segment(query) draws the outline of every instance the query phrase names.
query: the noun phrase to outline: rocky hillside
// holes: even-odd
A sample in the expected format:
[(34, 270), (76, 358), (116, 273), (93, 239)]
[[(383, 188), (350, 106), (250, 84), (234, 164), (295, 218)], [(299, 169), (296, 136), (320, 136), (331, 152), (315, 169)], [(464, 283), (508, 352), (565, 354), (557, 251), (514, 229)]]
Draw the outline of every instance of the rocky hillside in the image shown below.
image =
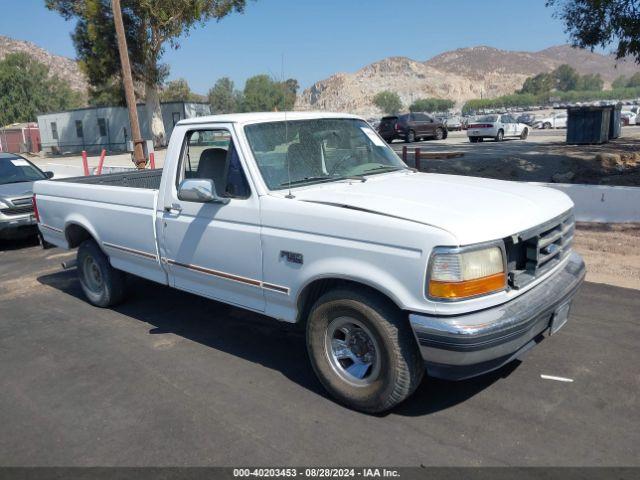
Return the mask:
[(347, 111), (367, 116), (379, 114), (378, 110), (371, 103), (376, 93), (385, 90), (397, 91), (406, 106), (419, 98), (430, 97), (449, 98), (460, 104), (471, 98), (490, 97), (511, 93), (520, 88), (527, 77), (542, 72), (549, 72), (565, 62), (582, 74), (600, 73), (606, 83), (621, 75), (629, 75), (640, 70), (639, 66), (631, 61), (616, 62), (615, 58), (565, 46), (552, 47), (538, 52), (520, 52), (506, 51), (484, 46), (446, 52), (424, 62), (417, 61), (404, 57), (391, 57), (366, 66), (354, 73), (339, 73), (314, 84), (300, 95), (295, 108), (302, 110), (314, 109)]
[(86, 80), (79, 68), (77, 62), (69, 58), (52, 54), (45, 50), (30, 42), (17, 40), (4, 36), (0, 35), (0, 59), (11, 53), (24, 52), (28, 54), (36, 60), (48, 66), (51, 74), (67, 81), (70, 88), (86, 95), (88, 85)]

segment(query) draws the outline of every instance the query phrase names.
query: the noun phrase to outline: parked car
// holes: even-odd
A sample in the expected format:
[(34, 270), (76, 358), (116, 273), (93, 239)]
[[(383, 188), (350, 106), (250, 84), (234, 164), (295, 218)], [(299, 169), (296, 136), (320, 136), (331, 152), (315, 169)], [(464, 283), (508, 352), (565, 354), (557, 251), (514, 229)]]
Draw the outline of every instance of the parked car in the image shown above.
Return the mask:
[(396, 139), (404, 139), (408, 144), (421, 139), (430, 138), (440, 140), (447, 137), (447, 129), (445, 124), (424, 113), (409, 113), (396, 116), (391, 116), (383, 117), (377, 131), (389, 143)]
[(422, 173), (408, 168), (376, 132), (360, 117), (337, 113), (275, 112), (202, 117), (178, 122), (172, 133), (163, 169), (37, 182), (34, 189), (40, 229), (46, 241), (66, 249), (77, 248), (77, 270), (81, 287), (90, 304), (107, 308), (125, 299), (125, 272), (278, 319), (304, 325), (311, 364), (324, 387), (339, 401), (352, 408), (367, 412), (385, 412), (415, 392), (425, 371), (434, 378), (463, 379), (489, 372), (515, 359), (564, 325), (568, 318), (571, 301), (585, 274), (584, 262), (571, 248), (574, 229), (573, 203), (563, 192), (538, 186), (480, 178)]
[(621, 120), (624, 126), (625, 125), (636, 125), (637, 123), (637, 114), (631, 111), (622, 111), (621, 114)]
[(537, 119), (534, 123), (534, 128), (546, 129), (550, 129), (567, 128), (567, 122), (568, 114), (565, 112), (561, 112)]
[(463, 122), (461, 117), (457, 116), (449, 116), (451, 117), (447, 117), (443, 123), (445, 124), (448, 131), (461, 131), (463, 127)]
[(532, 126), (536, 119), (535, 115), (534, 115), (530, 113), (526, 113), (517, 117), (517, 122)]
[(20, 155), (8, 153), (0, 153), (0, 238), (5, 239), (23, 237), (36, 234), (37, 230), (32, 201), (32, 192), (33, 182), (53, 177), (53, 173), (42, 171), (32, 163)]
[(471, 143), (481, 142), (486, 138), (491, 138), (498, 142), (507, 137), (518, 137), (523, 140), (527, 139), (529, 132), (529, 126), (523, 123), (517, 122), (511, 115), (507, 114), (495, 115), (486, 115), (474, 118), (469, 124), (467, 131), (467, 135)]

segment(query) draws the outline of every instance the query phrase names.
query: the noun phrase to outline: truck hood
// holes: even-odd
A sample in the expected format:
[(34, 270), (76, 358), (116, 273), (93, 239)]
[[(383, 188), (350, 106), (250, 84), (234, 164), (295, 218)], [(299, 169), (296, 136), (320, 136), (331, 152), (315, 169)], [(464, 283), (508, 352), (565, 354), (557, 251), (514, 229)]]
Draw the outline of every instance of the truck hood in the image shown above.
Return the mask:
[(15, 198), (26, 197), (32, 195), (33, 186), (33, 182), (21, 182), (19, 183), (0, 184), (0, 200), (5, 200)]
[(560, 215), (573, 207), (573, 203), (568, 196), (557, 190), (521, 183), (462, 176), (418, 173), (395, 173), (370, 178), (365, 182), (338, 182), (297, 190), (294, 195), (297, 200), (334, 206), (340, 208), (350, 208), (373, 214), (389, 216), (436, 227), (447, 231), (455, 237), (460, 245), (464, 245), (503, 238), (529, 229)]

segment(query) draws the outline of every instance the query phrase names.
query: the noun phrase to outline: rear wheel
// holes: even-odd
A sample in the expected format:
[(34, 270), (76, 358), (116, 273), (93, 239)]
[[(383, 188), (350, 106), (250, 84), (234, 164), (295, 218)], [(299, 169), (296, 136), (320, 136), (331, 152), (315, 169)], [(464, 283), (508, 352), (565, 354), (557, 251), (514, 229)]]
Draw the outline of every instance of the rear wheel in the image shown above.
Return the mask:
[(409, 130), (406, 136), (406, 141), (407, 143), (411, 143), (415, 142), (416, 138), (415, 133), (413, 130)]
[(101, 307), (107, 307), (115, 305), (121, 302), (125, 295), (125, 273), (114, 268), (110, 265), (108, 257), (102, 251), (94, 240), (90, 239), (83, 242), (78, 249), (77, 260), (77, 269), (80, 282), (83, 292), (91, 304)]
[(552, 127), (551, 123), (547, 122), (546, 121), (543, 125), (543, 129), (551, 129)]
[(424, 373), (424, 365), (417, 344), (405, 315), (394, 305), (379, 295), (366, 289), (346, 288), (328, 291), (313, 306), (307, 322), (307, 347), (314, 371), (327, 391), (341, 403), (357, 410), (373, 413), (385, 411), (400, 403), (415, 391)]
[(522, 140), (526, 140), (528, 137), (528, 133), (529, 133), (527, 128), (525, 128), (522, 132), (520, 136), (521, 141)]
[(496, 142), (500, 142), (503, 141), (504, 137), (504, 133), (503, 130), (499, 130), (496, 136), (495, 135), (495, 140)]

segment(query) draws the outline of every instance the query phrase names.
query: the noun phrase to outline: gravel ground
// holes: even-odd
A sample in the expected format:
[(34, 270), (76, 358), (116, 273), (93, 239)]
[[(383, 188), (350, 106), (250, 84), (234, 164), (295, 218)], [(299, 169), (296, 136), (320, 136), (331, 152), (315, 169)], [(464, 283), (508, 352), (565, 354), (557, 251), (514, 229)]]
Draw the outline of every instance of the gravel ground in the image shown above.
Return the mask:
[(578, 223), (573, 247), (583, 256), (587, 266), (587, 281), (640, 290), (640, 224), (612, 224)]

